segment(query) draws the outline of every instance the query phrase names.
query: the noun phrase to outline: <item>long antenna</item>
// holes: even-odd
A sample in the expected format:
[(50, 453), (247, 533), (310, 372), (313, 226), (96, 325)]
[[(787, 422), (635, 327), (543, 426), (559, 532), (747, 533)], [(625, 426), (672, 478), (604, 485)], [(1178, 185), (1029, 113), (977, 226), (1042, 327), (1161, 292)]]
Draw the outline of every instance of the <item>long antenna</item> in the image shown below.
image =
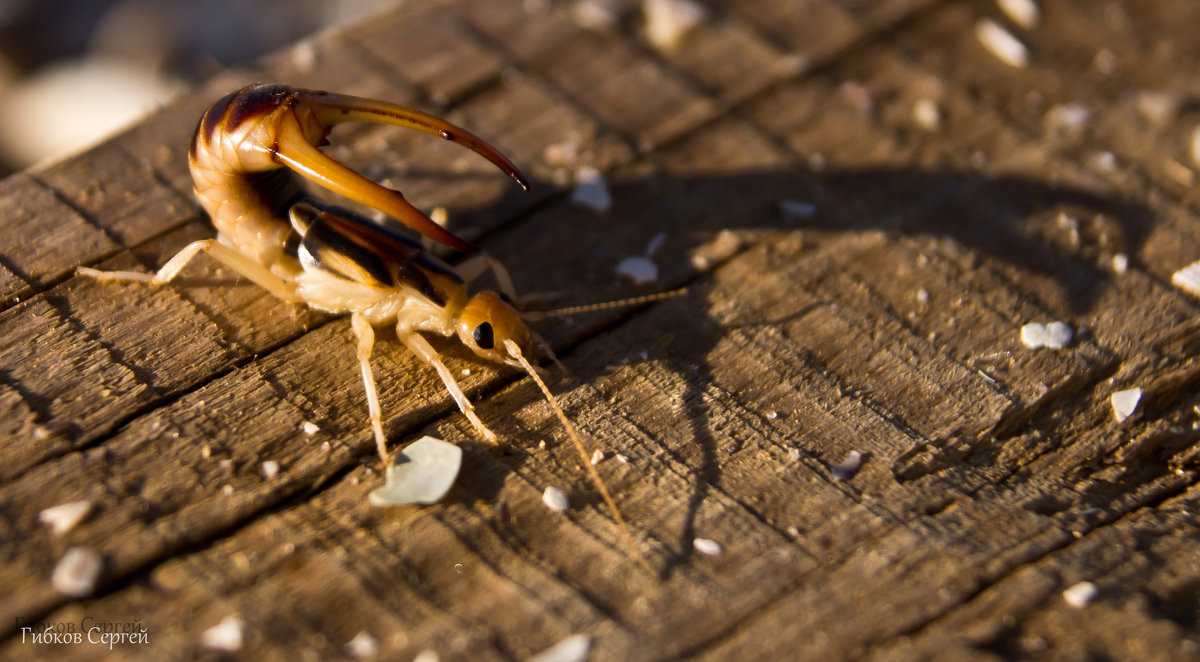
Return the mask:
[(639, 305), (667, 299), (686, 294), (688, 288), (678, 288), (678, 289), (635, 297), (605, 302), (573, 306), (544, 311), (522, 312), (521, 316), (530, 320), (537, 321), (552, 316), (565, 316), (614, 308)]
[(522, 354), (518, 345), (510, 339), (505, 339), (504, 344), (511, 355), (517, 359), (529, 375), (534, 380), (561, 421), (579, 453), (584, 467), (604, 499), (621, 531), (623, 537), (643, 567), (652, 571), (645, 559), (641, 554), (625, 522), (610, 493), (595, 467), (592, 463), (584, 443), (557, 401), (539, 376), (534, 368)]

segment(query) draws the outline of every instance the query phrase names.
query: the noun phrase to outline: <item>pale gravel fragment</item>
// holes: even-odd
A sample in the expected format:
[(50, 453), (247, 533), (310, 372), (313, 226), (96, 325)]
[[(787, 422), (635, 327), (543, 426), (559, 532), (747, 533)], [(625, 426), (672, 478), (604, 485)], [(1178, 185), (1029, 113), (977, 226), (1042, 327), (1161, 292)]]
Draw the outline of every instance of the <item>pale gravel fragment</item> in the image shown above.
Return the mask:
[(612, 205), (612, 199), (603, 174), (595, 168), (588, 166), (578, 168), (575, 174), (576, 185), (570, 196), (571, 202), (602, 214), (608, 211)]
[(679, 48), (687, 34), (704, 21), (708, 15), (708, 10), (702, 5), (691, 0), (644, 0), (642, 9), (645, 21), (645, 35), (651, 46), (663, 53), (671, 53)]
[(620, 20), (621, 7), (612, 0), (577, 0), (570, 6), (570, 16), (577, 25), (583, 28), (599, 32), (611, 31), (617, 27)]
[(1198, 126), (1191, 131), (1189, 146), (1189, 154), (1194, 164), (1200, 165), (1200, 126)]
[(49, 526), (52, 534), (56, 536), (64, 535), (84, 520), (91, 513), (93, 502), (86, 500), (82, 500), (62, 504), (42, 510), (39, 514), (39, 521)]
[(301, 426), (302, 432), (307, 436), (311, 436), (315, 434), (320, 431), (320, 427), (316, 424), (312, 422), (308, 421), (304, 421)]
[(1146, 90), (1137, 94), (1135, 101), (1135, 107), (1144, 120), (1154, 125), (1162, 125), (1171, 120), (1178, 114), (1182, 101), (1180, 95), (1174, 92), (1155, 90)]
[(553, 486), (547, 486), (544, 491), (542, 498), (544, 505), (549, 509), (555, 512), (564, 513), (569, 510), (569, 501), (565, 491)]
[(1092, 111), (1081, 104), (1075, 103), (1053, 105), (1044, 115), (1043, 122), (1048, 131), (1055, 132), (1063, 132), (1071, 134), (1077, 134), (1087, 127), (1092, 117)]
[(103, 560), (99, 553), (87, 547), (72, 547), (67, 549), (56, 565), (51, 576), (51, 586), (60, 594), (74, 598), (86, 598), (94, 593), (97, 581), (103, 569)]
[(1060, 321), (1056, 321), (1045, 325), (1038, 323), (1029, 323), (1023, 326), (1020, 331), (1021, 342), (1027, 347), (1034, 350), (1043, 347), (1053, 349), (1062, 349), (1068, 346), (1073, 336), (1073, 331), (1070, 326)]
[(1117, 274), (1124, 274), (1128, 268), (1128, 256), (1123, 253), (1118, 253), (1112, 256), (1112, 269)]
[(528, 662), (585, 662), (589, 654), (591, 639), (588, 634), (578, 633), (567, 637), (550, 647), (528, 658)]
[(850, 451), (842, 462), (832, 468), (831, 472), (834, 478), (839, 481), (847, 481), (854, 477), (862, 466), (863, 460), (862, 452), (856, 451)]
[(204, 647), (224, 652), (234, 653), (241, 650), (244, 642), (245, 624), (241, 618), (235, 615), (230, 615), (222, 619), (220, 623), (204, 631), (201, 635), (201, 643)]
[(413, 504), (433, 504), (441, 500), (453, 485), (461, 466), (462, 450), (455, 445), (430, 436), (425, 436), (396, 453), (386, 470), (384, 486), (371, 492), (368, 499), (371, 504), (377, 506), (393, 506)]
[(1196, 261), (1177, 271), (1171, 276), (1171, 281), (1174, 286), (1186, 292), (1195, 296), (1200, 297), (1200, 261)]
[(914, 104), (912, 110), (913, 119), (916, 125), (922, 129), (931, 133), (938, 131), (941, 127), (941, 112), (939, 107), (933, 99), (924, 97), (917, 100)]
[(377, 639), (365, 630), (359, 632), (355, 637), (345, 644), (344, 651), (348, 657), (355, 659), (370, 659), (376, 657), (379, 652), (379, 643)]
[(990, 19), (984, 18), (976, 22), (975, 31), (976, 36), (986, 49), (1003, 62), (1014, 67), (1023, 68), (1028, 66), (1030, 57), (1027, 47), (1018, 39), (998, 24)]
[(723, 553), (723, 546), (718, 542), (714, 540), (705, 538), (694, 538), (693, 542), (693, 546), (696, 551), (707, 556), (717, 556)]
[(636, 286), (640, 286), (655, 282), (659, 275), (657, 265), (648, 258), (640, 256), (631, 256), (623, 259), (616, 267), (616, 275)]
[(1134, 388), (1115, 392), (1110, 396), (1110, 401), (1115, 417), (1118, 422), (1123, 422), (1135, 413), (1139, 405), (1142, 394), (1142, 389)]
[(274, 460), (263, 461), (261, 468), (261, 472), (266, 479), (271, 479), (278, 475), (281, 467), (279, 462)]
[(1094, 583), (1087, 581), (1083, 581), (1074, 585), (1063, 591), (1063, 597), (1065, 602), (1072, 607), (1077, 608), (1084, 608), (1094, 601), (1098, 594), (1098, 588)]
[(437, 653), (431, 649), (424, 649), (418, 653), (413, 659), (412, 662), (439, 662), (440, 659)]
[(1031, 30), (1037, 27), (1040, 17), (1040, 9), (1034, 0), (997, 0), (997, 4), (1007, 17), (1023, 29)]
[(596, 449), (593, 453), (590, 459), (590, 463), (594, 466), (602, 462), (607, 458), (603, 450)]
[(810, 202), (788, 199), (779, 201), (779, 208), (786, 217), (791, 220), (799, 220), (812, 218), (816, 212), (816, 206)]

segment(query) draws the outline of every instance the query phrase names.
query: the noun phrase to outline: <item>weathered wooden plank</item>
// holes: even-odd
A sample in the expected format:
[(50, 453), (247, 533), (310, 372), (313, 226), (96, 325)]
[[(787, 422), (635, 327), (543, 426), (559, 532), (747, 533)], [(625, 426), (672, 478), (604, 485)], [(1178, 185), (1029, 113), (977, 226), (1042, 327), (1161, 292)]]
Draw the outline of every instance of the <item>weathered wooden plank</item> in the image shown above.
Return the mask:
[[(567, 8), (468, 2), (403, 7), (379, 21), (323, 35), (267, 60), (258, 72), (228, 74), (95, 153), (37, 175), (7, 182), (12, 197), (48, 207), (15, 226), (26, 246), (49, 242), (51, 261), (151, 268), (210, 228), (175, 204), (189, 186), (180, 158), (200, 109), (250, 75), (420, 104), (445, 99), (450, 117), (492, 140), (536, 177), (535, 194), (519, 196), (491, 167), (452, 145), (379, 127), (341, 131), (331, 152), (402, 189), (423, 208), (449, 203), (453, 221), (510, 264), (521, 291), (566, 291), (564, 304), (630, 294), (612, 268), (662, 234), (659, 280), (640, 292), (690, 283), (688, 296), (641, 309), (540, 324), (572, 372), (552, 382), (573, 421), (610, 456), (600, 466), (655, 573), (639, 568), (532, 384), (478, 362), (450, 342), (437, 344), (505, 446), (480, 446), (432, 373), (382, 335), (374, 360), (389, 435), (397, 444), (428, 431), (465, 446), (465, 471), (447, 501), (436, 507), (376, 510), (364, 503), (379, 481), (347, 322), (291, 309), (200, 258), (181, 281), (159, 290), (31, 274), (3, 253), (23, 302), (0, 313), (0, 406), (6, 467), (0, 522), (0, 617), (78, 623), (85, 614), (149, 626), (152, 646), (121, 649), (134, 657), (205, 656), (200, 633), (232, 613), (248, 621), (245, 656), (335, 658), (360, 630), (378, 638), (382, 656), (408, 659), (427, 648), (447, 659), (521, 659), (577, 631), (595, 636), (592, 659), (965, 658), (1048, 655), (1177, 659), (1194, 654), (1195, 464), (1196, 304), (1166, 284), (1199, 232), (1189, 203), (1170, 182), (1141, 174), (1158, 168), (1152, 149), (1130, 146), (1137, 130), (1115, 128), (1129, 106), (1098, 114), (1097, 142), (1050, 139), (1015, 91), (1036, 88), (1049, 104), (1101, 99), (1113, 85), (1182, 87), (1187, 67), (1158, 80), (1131, 59), (1153, 50), (1144, 39), (1113, 46), (1118, 72), (1089, 75), (1101, 38), (1194, 16), (1164, 0), (1145, 13), (1120, 10), (1126, 24), (1072, 2), (1047, 11), (1032, 73), (984, 63), (969, 26), (991, 3), (730, 4), (671, 56), (640, 45), (634, 13), (608, 33), (581, 29)], [(106, 555), (99, 597), (76, 604), (54, 593), (45, 579), (67, 545), (91, 546)], [(580, 163), (605, 169), (615, 204), (607, 215), (580, 208), (561, 195)], [(98, 504), (89, 521), (59, 540), (36, 521), (39, 509), (81, 497)], [(1032, 351), (1018, 342), (1021, 323), (1065, 318), (1078, 332), (1069, 349)], [(89, 246), (48, 241), (41, 224), (64, 215), (76, 227), (134, 245), (92, 256)], [(1065, 606), (1058, 593), (1081, 578), (1101, 584), (1100, 601), (1083, 610)], [(1107, 396), (1133, 384), (1146, 390), (1139, 413), (1115, 422)], [(800, 79), (755, 66), (788, 61), (792, 48), (826, 66)], [(562, 517), (538, 503), (546, 484), (568, 489), (574, 508)], [(852, 449), (866, 454), (861, 471), (841, 481), (831, 471)], [(1097, 144), (1136, 166), (1109, 171), (1088, 156)], [(1088, 26), (1055, 51), (1049, 27)], [(937, 103), (939, 125), (913, 119), (921, 99)], [(694, 537), (720, 540), (722, 556), (695, 553)], [(10, 635), (0, 654), (19, 658), (32, 650)], [(121, 191), (142, 191), (149, 204), (123, 208)], [(66, 646), (51, 652), (90, 658), (96, 649)], [(1130, 255), (1129, 270), (1113, 273), (1112, 256)], [(270, 458), (282, 469), (269, 480), (260, 467)]]
[(0, 253), (0, 257), (6, 268), (23, 280), (40, 287), (69, 275), (83, 260), (94, 260), (114, 253), (118, 247), (110, 235), (94, 225), (65, 203), (51, 191), (40, 185), (27, 174), (16, 174), (0, 182), (0, 222), (7, 239)]

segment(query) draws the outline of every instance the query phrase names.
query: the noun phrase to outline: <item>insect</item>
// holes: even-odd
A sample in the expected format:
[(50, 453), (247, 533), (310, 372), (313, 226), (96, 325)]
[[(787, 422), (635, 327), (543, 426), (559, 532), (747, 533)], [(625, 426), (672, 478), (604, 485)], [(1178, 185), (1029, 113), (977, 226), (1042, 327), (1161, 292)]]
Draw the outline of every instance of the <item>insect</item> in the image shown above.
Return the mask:
[[(389, 460), (375, 381), (369, 360), (375, 343), (373, 325), (394, 324), (398, 339), (436, 372), (464, 415), (483, 438), (493, 443), (498, 438), (480, 419), (442, 358), (420, 333), (432, 333), (456, 338), (482, 359), (522, 369), (533, 378), (563, 422), (587, 469), (630, 544), (632, 537), (578, 435), (532, 365), (536, 337), (511, 303), (516, 298), (510, 276), (502, 264), (441, 226), (405, 200), (402, 194), (373, 182), (321, 152), (333, 125), (354, 121), (389, 124), (421, 131), (461, 144), (490, 161), (528, 190), (528, 181), (513, 163), (473, 133), (426, 113), (382, 101), (271, 84), (245, 86), (216, 102), (201, 116), (187, 157), (196, 195), (217, 229), (217, 238), (190, 243), (153, 274), (78, 268), (77, 273), (104, 281), (168, 284), (201, 251), (286, 301), (305, 304), (326, 312), (350, 314), (376, 448), (386, 467)], [(293, 172), (332, 192), (381, 211), (393, 218), (378, 222), (307, 199), (297, 185)], [(455, 267), (435, 257), (398, 227), (396, 220), (428, 238), (473, 255)], [(468, 282), (491, 270), (501, 290), (468, 294)]]

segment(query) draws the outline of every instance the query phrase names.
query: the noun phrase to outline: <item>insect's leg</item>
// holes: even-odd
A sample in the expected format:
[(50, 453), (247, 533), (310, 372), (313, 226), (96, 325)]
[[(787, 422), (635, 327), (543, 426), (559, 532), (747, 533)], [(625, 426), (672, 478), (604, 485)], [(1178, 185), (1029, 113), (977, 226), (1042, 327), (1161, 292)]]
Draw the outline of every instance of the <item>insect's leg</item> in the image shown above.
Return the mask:
[(483, 274), (487, 269), (492, 272), (497, 282), (500, 292), (507, 296), (514, 301), (518, 299), (511, 277), (507, 269), (500, 261), (485, 253), (479, 253), (461, 262), (455, 269), (462, 278), (469, 283)]
[(351, 318), (352, 327), (357, 339), (357, 354), (368, 403), (369, 420), (374, 434), (378, 452), (386, 468), (389, 459), (386, 448), (386, 442), (381, 423), (381, 409), (379, 403), (376, 385), (369, 362), (373, 347), (374, 339), (374, 333), (370, 324), (361, 313), (353, 313)]
[(182, 249), (153, 275), (140, 272), (124, 271), (102, 271), (82, 266), (77, 268), (76, 274), (108, 282), (144, 282), (156, 285), (162, 285), (174, 279), (188, 262), (192, 260), (198, 253), (204, 252), (241, 275), (249, 279), (279, 298), (289, 302), (299, 302), (300, 298), (295, 294), (295, 286), (278, 277), (265, 267), (232, 248), (219, 243), (216, 239), (206, 239), (193, 242)]
[(424, 337), (401, 328), (397, 328), (397, 336), (421, 360), (435, 369), (462, 412), (482, 436), (488, 441), (493, 443), (497, 442), (497, 437), (475, 414), (473, 406), (465, 395), (449, 370), (442, 361), (440, 356)]

